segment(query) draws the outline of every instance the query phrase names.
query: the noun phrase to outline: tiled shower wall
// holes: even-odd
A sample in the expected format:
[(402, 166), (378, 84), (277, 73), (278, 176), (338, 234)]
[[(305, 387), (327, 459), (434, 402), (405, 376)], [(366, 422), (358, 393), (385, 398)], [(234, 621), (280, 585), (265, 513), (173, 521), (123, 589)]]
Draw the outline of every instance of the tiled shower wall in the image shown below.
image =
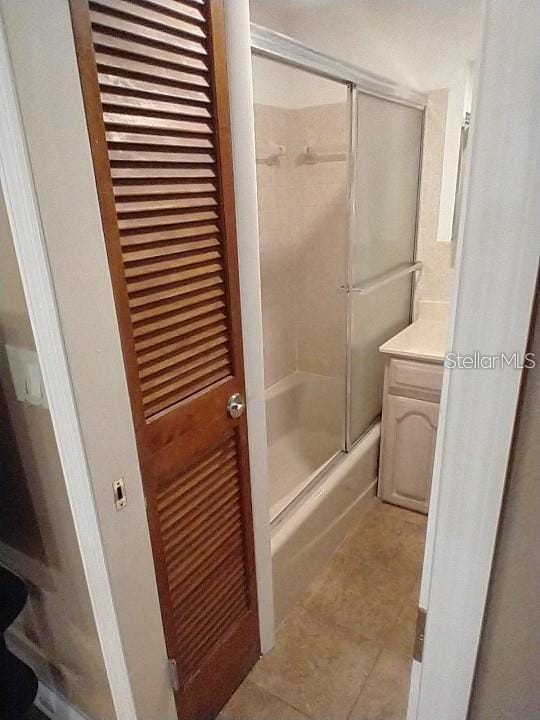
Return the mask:
[[(265, 382), (267, 388), (297, 370), (333, 377), (344, 375), (346, 319), (345, 295), (337, 289), (345, 283), (347, 214), (347, 162), (341, 161), (307, 164), (301, 160), (305, 145), (322, 154), (344, 151), (347, 144), (348, 110), (345, 102), (295, 109), (288, 109), (262, 104), (255, 104), (255, 115), (260, 236)], [(417, 256), (425, 264), (415, 289), (415, 313), (421, 300), (449, 301), (453, 278), (451, 244), (437, 240), (448, 90), (442, 89), (429, 93), (423, 149)], [(260, 161), (276, 152), (278, 144), (286, 149), (275, 166)]]
[[(345, 281), (347, 210), (347, 163), (345, 159), (308, 165), (302, 160), (305, 145), (322, 155), (346, 151), (348, 113), (346, 102), (296, 109), (286, 109), (256, 103), (255, 112), (260, 239), (265, 379), (267, 388), (294, 371), (304, 371), (331, 377), (344, 375), (346, 318), (345, 295), (338, 289)], [(284, 146), (285, 152), (276, 165), (268, 165), (261, 161), (276, 151), (278, 145)]]

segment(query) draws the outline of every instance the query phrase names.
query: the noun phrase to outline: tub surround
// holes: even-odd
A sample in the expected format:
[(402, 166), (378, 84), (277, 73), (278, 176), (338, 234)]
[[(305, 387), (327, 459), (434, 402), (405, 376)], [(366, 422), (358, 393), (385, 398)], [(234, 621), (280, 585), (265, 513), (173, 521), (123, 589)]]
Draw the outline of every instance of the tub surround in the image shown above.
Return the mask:
[[(306, 145), (316, 150), (334, 144), (345, 147), (347, 142), (347, 102), (292, 109), (255, 103), (255, 118), (259, 220), (264, 364), (266, 389), (296, 370), (336, 378), (343, 378), (346, 335), (346, 298), (336, 290), (344, 283), (347, 229), (347, 162), (310, 164), (303, 161), (303, 152)], [(285, 153), (271, 166), (263, 162), (280, 144)]]

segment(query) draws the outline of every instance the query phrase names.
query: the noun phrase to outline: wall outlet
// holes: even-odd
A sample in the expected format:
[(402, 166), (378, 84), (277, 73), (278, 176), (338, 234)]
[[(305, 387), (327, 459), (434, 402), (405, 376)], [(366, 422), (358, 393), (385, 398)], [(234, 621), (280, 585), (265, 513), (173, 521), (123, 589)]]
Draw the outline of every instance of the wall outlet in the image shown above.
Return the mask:
[(43, 384), (37, 352), (32, 349), (6, 344), (5, 347), (13, 385), (17, 400), (31, 405), (48, 407)]

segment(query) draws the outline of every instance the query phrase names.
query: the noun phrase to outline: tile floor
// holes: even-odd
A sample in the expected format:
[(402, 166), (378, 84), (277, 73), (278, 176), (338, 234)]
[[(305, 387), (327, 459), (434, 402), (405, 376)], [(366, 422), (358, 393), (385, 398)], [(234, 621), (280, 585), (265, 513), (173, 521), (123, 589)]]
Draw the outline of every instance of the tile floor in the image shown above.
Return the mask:
[(374, 499), (359, 523), (348, 536), (332, 560), (278, 630), (276, 647), (258, 663), (219, 716), (219, 720), (405, 720), (406, 708), (426, 522), (425, 517)]

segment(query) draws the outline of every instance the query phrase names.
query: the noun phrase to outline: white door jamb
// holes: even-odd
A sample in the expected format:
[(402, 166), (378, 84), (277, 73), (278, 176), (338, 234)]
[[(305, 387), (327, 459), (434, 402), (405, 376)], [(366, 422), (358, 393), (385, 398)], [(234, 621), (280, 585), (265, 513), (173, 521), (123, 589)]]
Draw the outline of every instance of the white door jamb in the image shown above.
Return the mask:
[(422, 664), (414, 662), (408, 720), (466, 720), (474, 675), (519, 393), (522, 370), (502, 366), (501, 353), (525, 354), (540, 252), (540, 134), (537, 123), (540, 112), (540, 44), (540, 5), (536, 3), (509, 3), (504, 0), (488, 0), (478, 88), (473, 107), (473, 137), (462, 245), (458, 250), (458, 277), (454, 290), (451, 341), (451, 351), (465, 355), (500, 356), (495, 369), (445, 369), (441, 402), (441, 422), (437, 446), (420, 603), (428, 611)]

